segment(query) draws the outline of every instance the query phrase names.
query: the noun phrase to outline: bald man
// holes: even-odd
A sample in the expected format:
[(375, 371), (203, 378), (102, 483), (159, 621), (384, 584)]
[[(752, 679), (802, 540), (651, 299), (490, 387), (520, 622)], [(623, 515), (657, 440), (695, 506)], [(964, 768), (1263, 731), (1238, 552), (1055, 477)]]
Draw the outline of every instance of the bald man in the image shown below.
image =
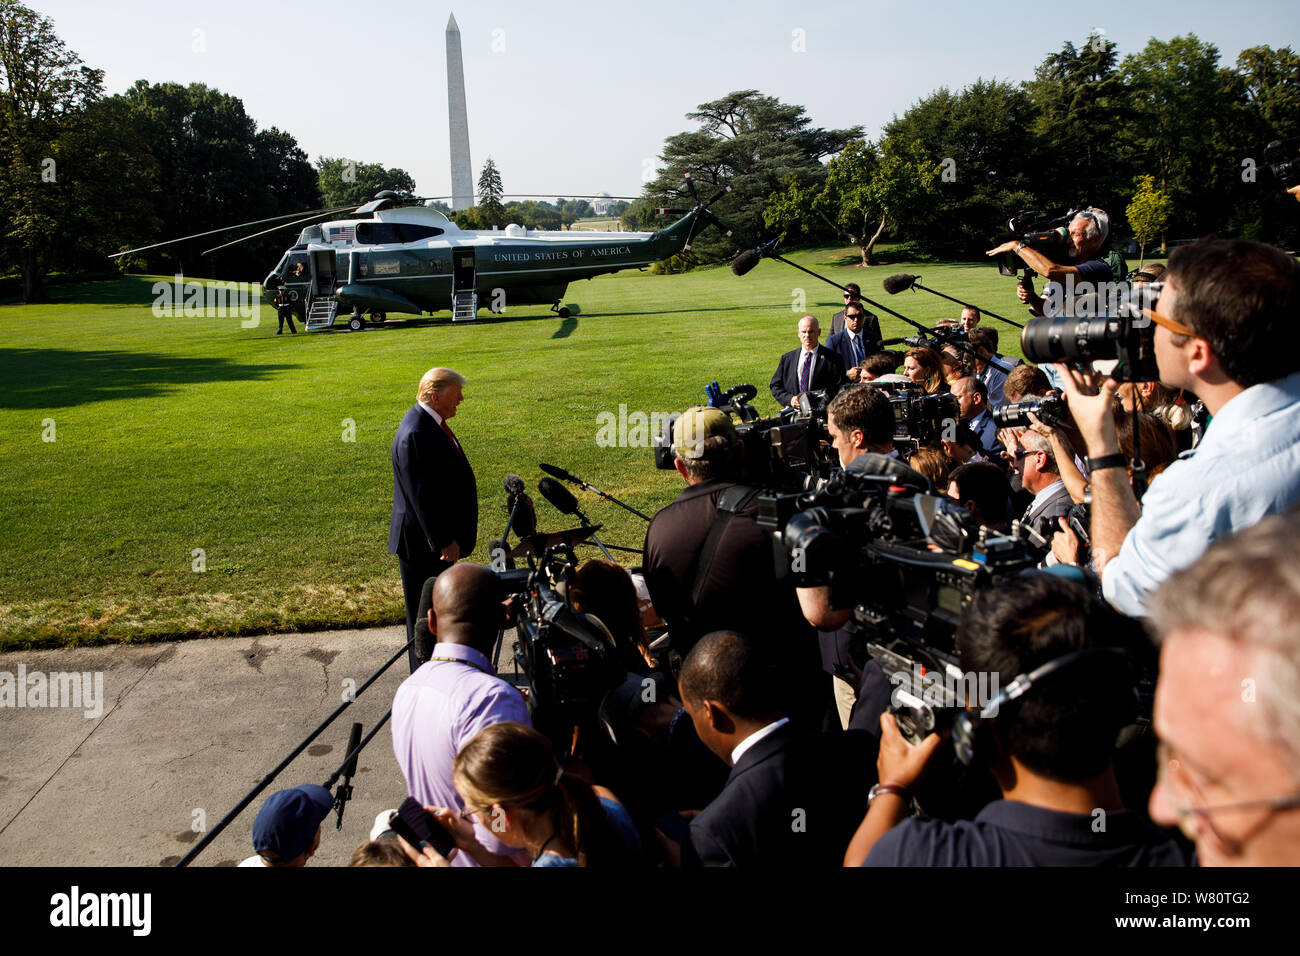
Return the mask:
[(838, 355), (820, 344), (820, 326), (815, 316), (805, 315), (799, 320), (797, 331), (801, 346), (783, 355), (770, 383), (770, 392), (782, 407), (788, 406), (799, 393), (826, 389), (831, 398), (845, 377), (844, 364)]
[[(432, 589), (432, 608), (426, 613), (429, 630), (436, 639), (431, 658), (401, 684), (395, 696), (392, 711), (392, 736), (394, 752), (411, 795), (423, 805), (466, 810), (452, 783), (452, 764), (461, 747), (486, 726), (506, 720), (532, 726), (526, 703), (517, 689), (496, 676), (489, 658), (499, 629), (507, 623), (500, 584), (492, 572), (476, 564), (456, 564), (439, 575)], [(476, 822), (476, 837), (491, 852), (503, 856), (514, 852)], [(451, 865), (475, 865), (465, 853), (456, 853)]]

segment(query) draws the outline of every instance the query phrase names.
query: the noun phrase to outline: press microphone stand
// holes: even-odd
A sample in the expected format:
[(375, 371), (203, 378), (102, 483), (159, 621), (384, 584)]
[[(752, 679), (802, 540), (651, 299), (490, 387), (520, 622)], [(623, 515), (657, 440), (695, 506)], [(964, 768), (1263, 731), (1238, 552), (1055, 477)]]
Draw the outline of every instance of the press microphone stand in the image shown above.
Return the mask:
[(603, 499), (628, 511), (649, 523), (651, 518), (622, 501), (571, 473), (557, 467), (555, 477), (571, 482), (586, 490), (590, 491)]

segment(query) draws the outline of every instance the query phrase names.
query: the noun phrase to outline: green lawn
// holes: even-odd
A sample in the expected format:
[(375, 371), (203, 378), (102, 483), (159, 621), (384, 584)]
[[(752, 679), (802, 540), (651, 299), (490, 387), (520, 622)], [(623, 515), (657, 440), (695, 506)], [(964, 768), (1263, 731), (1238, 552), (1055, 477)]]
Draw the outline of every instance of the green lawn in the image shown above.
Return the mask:
[[(541, 460), (562, 465), (648, 514), (674, 498), (681, 484), (675, 472), (657, 472), (647, 448), (606, 448), (597, 444), (599, 413), (674, 411), (703, 401), (706, 383), (758, 385), (760, 411), (776, 411), (766, 385), (781, 353), (796, 346), (796, 289), (806, 289), (807, 309), (828, 323), (840, 300), (838, 291), (778, 262), (765, 262), (743, 279), (720, 266), (677, 276), (623, 273), (573, 284), (566, 299), (581, 313), (562, 321), (541, 307), (455, 326), (444, 320), (369, 330), (276, 337), (273, 311), (264, 307), (260, 328), (242, 329), (239, 319), (157, 318), (151, 312), (153, 276), (54, 288), (57, 304), (0, 306), (0, 465), (8, 491), (0, 501), (0, 645), (10, 648), (392, 623), (403, 619), (397, 561), (385, 550), (391, 502), (390, 442), (424, 369), (451, 366), (468, 376), (467, 397), (454, 423), (479, 477), (481, 520), (477, 561), (505, 524), (503, 476), (516, 471), (535, 489)], [(922, 292), (886, 298), (878, 281), (897, 271), (921, 271), (927, 284), (1018, 318), (1013, 282), (988, 265), (900, 263), (858, 269), (853, 250), (824, 249), (791, 256), (924, 322), (955, 315), (958, 307)], [(643, 522), (579, 490), (580, 502), (611, 543), (640, 547)], [(562, 517), (535, 494), (543, 530), (564, 527)], [(904, 334), (904, 323), (882, 315), (885, 335)], [(1011, 328), (1002, 329), (1003, 352), (1020, 353)], [(205, 551), (206, 571), (193, 571), (195, 548)], [(355, 441), (342, 441), (346, 419), (355, 422)]]

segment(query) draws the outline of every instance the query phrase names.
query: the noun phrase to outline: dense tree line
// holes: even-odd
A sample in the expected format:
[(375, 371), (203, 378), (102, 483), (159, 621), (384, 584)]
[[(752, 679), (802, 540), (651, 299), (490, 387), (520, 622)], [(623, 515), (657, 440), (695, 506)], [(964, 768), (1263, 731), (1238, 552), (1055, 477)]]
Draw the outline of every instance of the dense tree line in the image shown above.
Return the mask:
[[(683, 200), (682, 170), (691, 168), (702, 195), (728, 183), (735, 191), (713, 207), (746, 241), (780, 233), (790, 242), (844, 241), (858, 247), (866, 265), (878, 240), (911, 240), (922, 253), (972, 257), (989, 248), (1012, 214), (1030, 207), (1058, 216), (1081, 201), (1107, 209), (1117, 240), (1134, 235), (1125, 213), (1146, 182), (1140, 210), (1162, 209), (1160, 238), (1190, 238), (1214, 232), (1295, 244), (1300, 238), (1300, 218), (1262, 161), (1268, 141), (1300, 136), (1300, 57), (1290, 49), (1261, 46), (1243, 50), (1232, 66), (1221, 65), (1219, 50), (1193, 36), (1150, 41), (1143, 50), (1120, 59), (1115, 44), (1094, 33), (1078, 48), (1069, 42), (1038, 65), (1033, 79), (1018, 84), (980, 80), (957, 92), (941, 87), (886, 124), (878, 141), (863, 140), (860, 130), (811, 130), (801, 107), (778, 103), (751, 90), (734, 93), (687, 116), (701, 125), (666, 141), (660, 174), (623, 218), (630, 228), (655, 229), (664, 223), (651, 210)], [(695, 244), (699, 258), (723, 258), (737, 247), (716, 239)]]

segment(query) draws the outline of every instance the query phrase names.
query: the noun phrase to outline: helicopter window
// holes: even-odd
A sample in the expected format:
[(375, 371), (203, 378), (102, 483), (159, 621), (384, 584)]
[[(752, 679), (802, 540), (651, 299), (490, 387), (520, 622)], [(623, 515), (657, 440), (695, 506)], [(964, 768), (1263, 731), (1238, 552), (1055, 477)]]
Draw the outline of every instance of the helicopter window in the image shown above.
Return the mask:
[(356, 242), (360, 244), (374, 244), (407, 243), (435, 237), (442, 234), (441, 228), (419, 224), (400, 223), (364, 222), (358, 224), (356, 230)]
[(294, 254), (289, 257), (285, 275), (292, 279), (304, 279), (307, 274), (307, 256), (304, 254)]

